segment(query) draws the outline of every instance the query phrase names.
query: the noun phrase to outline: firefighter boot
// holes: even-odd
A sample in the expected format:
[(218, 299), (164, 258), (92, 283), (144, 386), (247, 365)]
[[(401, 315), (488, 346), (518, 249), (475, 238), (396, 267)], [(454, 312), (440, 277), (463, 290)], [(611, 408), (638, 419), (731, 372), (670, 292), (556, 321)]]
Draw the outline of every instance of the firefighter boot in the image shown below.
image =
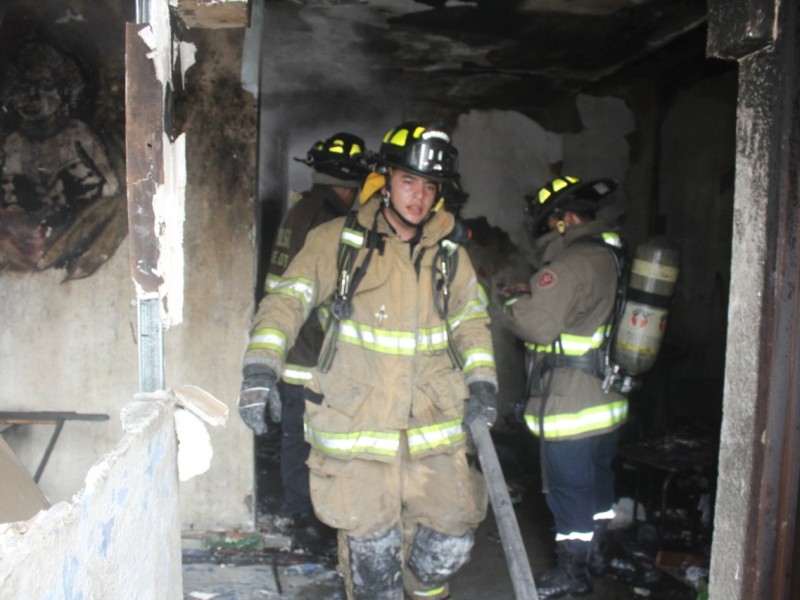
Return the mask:
[(606, 573), (608, 566), (608, 555), (609, 535), (608, 530), (609, 520), (599, 520), (595, 522), (593, 536), (589, 551), (587, 564), (589, 573), (595, 577), (602, 577)]
[(567, 596), (584, 596), (592, 593), (592, 585), (587, 569), (588, 542), (560, 541), (557, 550), (558, 557), (556, 566), (535, 579), (539, 599), (561, 598)]

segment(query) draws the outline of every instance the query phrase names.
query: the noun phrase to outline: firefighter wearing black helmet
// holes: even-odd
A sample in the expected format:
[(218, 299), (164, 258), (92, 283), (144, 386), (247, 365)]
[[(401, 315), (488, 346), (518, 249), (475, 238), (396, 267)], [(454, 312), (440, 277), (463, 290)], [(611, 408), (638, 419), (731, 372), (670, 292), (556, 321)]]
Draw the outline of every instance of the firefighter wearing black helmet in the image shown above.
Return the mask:
[[(308, 151), (304, 159), (294, 158), (312, 168), (311, 179), (312, 185), (288, 210), (278, 230), (271, 254), (265, 286), (265, 294), (279, 284), (288, 264), (304, 244), (310, 231), (321, 224), (345, 215), (352, 209), (360, 187), (369, 170), (366, 164), (367, 150), (362, 138), (346, 132), (338, 132), (326, 139), (314, 143)], [(280, 463), (282, 484), (284, 495), (281, 513), (292, 520), (293, 540), (296, 547), (319, 553), (335, 550), (335, 536), (333, 531), (318, 520), (313, 513), (308, 484), (308, 470), (306, 463), (309, 453), (309, 445), (304, 441), (303, 426), (304, 399), (303, 388), (310, 379), (323, 339), (322, 325), (314, 313), (305, 323), (288, 354), (278, 387), (280, 395), (281, 423)], [(255, 432), (262, 433), (267, 426), (261, 415), (256, 415)], [(249, 386), (254, 385), (251, 380), (244, 383)]]
[(586, 595), (592, 591), (590, 574), (602, 574), (604, 567), (603, 540), (613, 514), (614, 478), (611, 463), (616, 451), (618, 431), (628, 416), (628, 401), (618, 393), (602, 391), (603, 353), (616, 305), (622, 242), (617, 232), (595, 218), (599, 200), (617, 188), (614, 180), (600, 179), (585, 181), (569, 176), (556, 178), (528, 197), (526, 211), (534, 238), (539, 269), (528, 282), (509, 287), (504, 312), (504, 325), (525, 342), (529, 361), (529, 395), (524, 418), (531, 432), (540, 439), (544, 493), (556, 525), (557, 566), (536, 577), (539, 598)]
[[(301, 322), (317, 306), (330, 308), (326, 344), (306, 389), (305, 431), (312, 448), (309, 460), (311, 497), (318, 518), (338, 530), (339, 560), (348, 598), (398, 600), (408, 597), (448, 598), (448, 581), (469, 558), (475, 530), (486, 514), (487, 495), (483, 478), (467, 461), (465, 422), (478, 418), (494, 422), (496, 377), (485, 299), (464, 249), (446, 239), (454, 227), (454, 217), (441, 207), (440, 184), (457, 178), (457, 153), (445, 132), (417, 123), (404, 123), (387, 133), (377, 157), (376, 171), (365, 182), (357, 219), (336, 219), (317, 228), (283, 274), (282, 281), (260, 304), (243, 364), (278, 373), (284, 369), (286, 350), (292, 346)], [(458, 263), (454, 271), (443, 269)]]

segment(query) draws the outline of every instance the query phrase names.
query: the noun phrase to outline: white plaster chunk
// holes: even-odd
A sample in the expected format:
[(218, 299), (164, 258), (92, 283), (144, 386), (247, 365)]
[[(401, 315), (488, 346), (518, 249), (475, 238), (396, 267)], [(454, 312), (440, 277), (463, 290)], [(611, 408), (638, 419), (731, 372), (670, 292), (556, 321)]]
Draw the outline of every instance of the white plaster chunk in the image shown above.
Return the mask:
[(198, 386), (190, 385), (182, 385), (171, 389), (177, 399), (178, 405), (188, 410), (207, 423), (214, 426), (221, 426), (225, 424), (229, 415), (229, 407), (212, 395)]
[(174, 415), (175, 427), (178, 440), (177, 460), (179, 481), (186, 481), (207, 471), (210, 467), (213, 454), (210, 438), (203, 422), (199, 417), (185, 409), (177, 408)]

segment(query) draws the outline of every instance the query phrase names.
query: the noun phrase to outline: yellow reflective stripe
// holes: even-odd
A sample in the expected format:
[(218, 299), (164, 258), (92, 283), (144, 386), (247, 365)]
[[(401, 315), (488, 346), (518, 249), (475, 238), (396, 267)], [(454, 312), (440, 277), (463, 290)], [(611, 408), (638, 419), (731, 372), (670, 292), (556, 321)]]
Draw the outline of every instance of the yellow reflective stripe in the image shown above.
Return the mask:
[(557, 344), (541, 345), (537, 345), (530, 342), (525, 343), (526, 348), (535, 352), (559, 352), (563, 349), (563, 354), (569, 356), (580, 356), (593, 349), (600, 348), (609, 329), (609, 325), (603, 325), (591, 336), (580, 336), (568, 334), (561, 334), (561, 349), (557, 348)]
[(623, 247), (621, 238), (619, 234), (615, 232), (605, 232), (601, 234), (603, 239), (606, 244), (619, 248)]
[(324, 331), (327, 331), (328, 327), (328, 320), (330, 313), (329, 308), (324, 306), (320, 306), (316, 308), (317, 312), (317, 316), (319, 321)]
[(271, 350), (278, 353), (283, 360), (287, 350), (287, 342), (286, 337), (280, 330), (265, 328), (253, 332), (248, 345), (247, 351), (255, 349), (264, 349)]
[(365, 239), (365, 234), (363, 231), (350, 228), (343, 228), (340, 239), (342, 244), (357, 248), (357, 249), (363, 247)]
[(283, 278), (270, 293), (286, 295), (299, 301), (303, 310), (304, 318), (307, 318), (314, 303), (316, 295), (316, 288), (311, 280), (304, 278), (297, 278), (287, 279)]
[(441, 246), (447, 251), (448, 255), (452, 256), (457, 250), (460, 245), (450, 240), (445, 239), (441, 241)]
[(392, 457), (396, 455), (399, 449), (400, 441), (400, 432), (386, 433), (371, 431), (362, 431), (346, 433), (332, 433), (314, 429), (306, 418), (304, 427), (306, 440), (313, 448), (335, 457), (346, 457), (358, 454), (370, 454), (380, 456)]
[(459, 313), (448, 319), (451, 329), (454, 330), (463, 322), (479, 318), (489, 318), (487, 310), (487, 305), (479, 299), (470, 300)]
[(587, 542), (591, 542), (593, 538), (593, 532), (592, 531), (588, 532), (572, 532), (565, 534), (557, 533), (555, 539), (556, 541), (575, 540), (583, 541)]
[(462, 419), (459, 418), (438, 424), (408, 429), (407, 434), (410, 454), (413, 455), (426, 451), (446, 446), (451, 446), (466, 439), (466, 434), (462, 425)]
[(372, 327), (350, 320), (340, 322), (338, 339), (342, 342), (358, 346), (381, 353), (393, 355), (412, 356), (416, 349), (416, 340), (413, 332), (391, 330)]
[(448, 341), (447, 332), (445, 326), (441, 325), (433, 328), (420, 329), (417, 334), (417, 350), (431, 352), (446, 349)]
[(445, 585), (440, 587), (427, 590), (418, 590), (413, 592), (414, 597), (433, 597), (438, 595), (444, 593), (445, 589)]
[(277, 275), (273, 274), (268, 274), (266, 278), (264, 287), (265, 291), (270, 292), (275, 289), (280, 282), (281, 281), (281, 277)]
[[(546, 416), (544, 420), (544, 438), (558, 438), (577, 435), (584, 433), (609, 427), (624, 421), (628, 413), (628, 401), (623, 399), (607, 404), (591, 407), (575, 413), (564, 413)], [(538, 415), (528, 415), (524, 417), (530, 430), (536, 435), (540, 435)]]
[(482, 367), (486, 367), (494, 369), (496, 367), (493, 353), (490, 349), (478, 348), (474, 348), (467, 351), (464, 355), (464, 361), (463, 372), (468, 373), (475, 369)]
[(312, 376), (313, 368), (294, 364), (285, 364), (281, 377), (287, 383), (295, 385), (302, 385), (311, 380)]
[(478, 287), (478, 298), (480, 302), (482, 302), (485, 307), (488, 307), (490, 303), (490, 298), (485, 288), (482, 284), (478, 284), (477, 289)]
[(538, 198), (540, 204), (544, 204), (551, 195), (555, 192), (557, 192), (571, 184), (577, 183), (580, 181), (577, 177), (565, 176), (563, 179), (559, 178), (553, 180), (549, 185), (553, 191), (551, 192), (546, 185), (539, 191)]

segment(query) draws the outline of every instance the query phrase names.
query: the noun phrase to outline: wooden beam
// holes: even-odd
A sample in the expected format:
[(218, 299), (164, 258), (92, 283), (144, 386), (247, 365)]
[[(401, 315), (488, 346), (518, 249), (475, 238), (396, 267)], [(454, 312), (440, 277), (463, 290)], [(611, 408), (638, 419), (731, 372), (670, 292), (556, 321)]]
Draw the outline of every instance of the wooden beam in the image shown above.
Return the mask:
[(148, 25), (128, 24), (126, 26), (126, 165), (131, 271), (134, 280), (145, 294), (157, 294), (164, 279), (158, 273), (159, 244), (156, 236), (153, 200), (158, 186), (163, 184), (163, 87), (156, 77), (154, 65), (148, 54), (150, 50), (137, 33)]

